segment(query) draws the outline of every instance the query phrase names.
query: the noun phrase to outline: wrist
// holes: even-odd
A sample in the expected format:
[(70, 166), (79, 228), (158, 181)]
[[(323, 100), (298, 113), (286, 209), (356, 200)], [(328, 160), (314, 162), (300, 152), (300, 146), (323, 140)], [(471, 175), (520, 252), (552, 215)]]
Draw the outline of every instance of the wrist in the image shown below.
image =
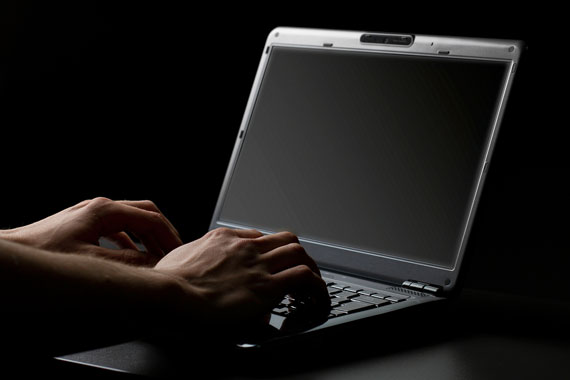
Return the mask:
[(202, 291), (192, 285), (183, 278), (157, 269), (147, 269), (153, 272), (153, 277), (158, 289), (159, 299), (160, 306), (162, 310), (175, 318), (179, 318), (184, 321), (206, 322), (209, 318), (208, 305), (206, 298)]
[(1, 239), (12, 242), (19, 243), (23, 244), (24, 243), (21, 238), (18, 227), (17, 229), (12, 229), (0, 230), (0, 239)]

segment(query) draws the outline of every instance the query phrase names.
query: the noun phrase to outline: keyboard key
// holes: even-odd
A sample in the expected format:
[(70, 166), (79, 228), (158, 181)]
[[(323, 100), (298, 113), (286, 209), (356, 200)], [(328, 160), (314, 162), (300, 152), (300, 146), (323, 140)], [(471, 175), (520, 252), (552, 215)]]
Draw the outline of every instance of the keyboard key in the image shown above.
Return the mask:
[(333, 297), (331, 299), (331, 303), (343, 304), (346, 303), (351, 302), (351, 300), (347, 298)]
[(284, 316), (289, 314), (289, 309), (286, 307), (279, 307), (281, 308), (277, 308), (273, 309), (273, 313)]
[(356, 301), (368, 303), (372, 304), (376, 306), (382, 306), (388, 304), (390, 304), (390, 301), (372, 297), (363, 295), (359, 295), (359, 296), (351, 299), (354, 301)]
[(292, 300), (288, 298), (284, 298), (281, 302), (280, 304), (286, 306), (291, 304), (295, 301), (292, 301)]
[(390, 297), (386, 297), (385, 300), (387, 300), (391, 302), (395, 303), (399, 302), (404, 301), (404, 298), (400, 298), (392, 296), (388, 296)]
[(387, 297), (389, 297), (393, 295), (382, 291), (376, 291), (375, 293), (371, 295), (372, 297), (384, 299)]
[(344, 311), (338, 310), (334, 310), (334, 309), (330, 311), (330, 313), (329, 317), (334, 317), (338, 316), (347, 315), (348, 313)]
[(375, 308), (375, 305), (366, 303), (358, 302), (349, 302), (339, 306), (339, 307), (334, 310), (337, 310), (344, 311), (348, 313), (353, 313), (359, 311), (367, 310), (368, 309)]
[(339, 289), (333, 288), (328, 288), (329, 294), (329, 295), (333, 295), (341, 292), (344, 291)]
[(427, 286), (424, 286), (423, 290), (426, 291), (433, 293), (437, 293), (440, 289), (436, 287), (429, 285), (425, 285)]
[(359, 293), (357, 292), (364, 290), (360, 288), (347, 287), (343, 289), (345, 290), (343, 291), (346, 291), (354, 293)]
[(339, 289), (341, 290), (345, 290), (343, 289), (350, 287), (347, 285), (335, 284), (330, 286), (333, 288)]
[(343, 292), (337, 293), (334, 296), (341, 298), (352, 298), (358, 296), (358, 294), (356, 293), (349, 292), (345, 291), (341, 291)]

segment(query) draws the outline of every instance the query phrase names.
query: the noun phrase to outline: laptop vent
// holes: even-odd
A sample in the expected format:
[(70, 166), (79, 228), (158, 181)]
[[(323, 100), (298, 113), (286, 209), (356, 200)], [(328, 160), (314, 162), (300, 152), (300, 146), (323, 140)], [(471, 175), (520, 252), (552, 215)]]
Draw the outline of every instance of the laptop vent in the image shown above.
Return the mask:
[(394, 287), (387, 288), (386, 290), (392, 290), (407, 294), (413, 295), (416, 296), (423, 297), (428, 296), (424, 293), (408, 289), (402, 287), (398, 287), (394, 286)]

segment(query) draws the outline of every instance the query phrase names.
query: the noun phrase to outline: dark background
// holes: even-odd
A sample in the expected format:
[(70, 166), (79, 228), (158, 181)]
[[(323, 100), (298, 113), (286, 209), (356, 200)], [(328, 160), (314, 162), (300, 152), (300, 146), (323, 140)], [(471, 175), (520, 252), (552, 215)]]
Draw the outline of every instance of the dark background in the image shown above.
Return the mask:
[(1, 180), (0, 229), (30, 223), (90, 197), (103, 196), (115, 199), (152, 199), (180, 230), (186, 242), (206, 233), (267, 35), (275, 26), (297, 26), (355, 30), (523, 39), (529, 44), (517, 73), (468, 250), (471, 265), (466, 272), (466, 285), (470, 287), (569, 301), (567, 230), (568, 204), (568, 164), (565, 138), (567, 73), (561, 56), (560, 23), (555, 17), (558, 12), (512, 8), (501, 12), (483, 3), (462, 3), (455, 8), (418, 7), (405, 3), (370, 5), (355, 2), (341, 9), (331, 3), (319, 5), (285, 3), (229, 8), (218, 2), (198, 8), (154, 2), (121, 2), (117, 4), (90, 1), (41, 5), (24, 1), (0, 4), (0, 166)]

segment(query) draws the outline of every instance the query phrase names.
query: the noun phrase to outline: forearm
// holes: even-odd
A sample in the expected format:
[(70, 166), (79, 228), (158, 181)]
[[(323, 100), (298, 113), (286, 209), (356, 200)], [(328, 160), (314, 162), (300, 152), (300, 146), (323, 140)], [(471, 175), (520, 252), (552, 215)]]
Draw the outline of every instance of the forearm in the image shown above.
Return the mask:
[(22, 244), (30, 246), (36, 246), (33, 234), (26, 233), (26, 227), (30, 226), (34, 226), (36, 224), (31, 224), (31, 225), (9, 229), (0, 229), (0, 239), (6, 241)]
[(95, 332), (101, 334), (118, 330), (146, 330), (161, 326), (175, 315), (191, 311), (194, 305), (196, 310), (200, 309), (200, 299), (179, 281), (152, 269), (135, 267), (101, 259), (81, 255), (67, 255), (38, 250), (31, 247), (0, 240), (0, 272), (1, 298), (3, 313), (2, 319), (19, 329), (26, 335), (58, 339), (72, 339)]
[(13, 228), (15, 229), (0, 229), (0, 239), (7, 241), (16, 242), (17, 242), (18, 238), (18, 228)]

